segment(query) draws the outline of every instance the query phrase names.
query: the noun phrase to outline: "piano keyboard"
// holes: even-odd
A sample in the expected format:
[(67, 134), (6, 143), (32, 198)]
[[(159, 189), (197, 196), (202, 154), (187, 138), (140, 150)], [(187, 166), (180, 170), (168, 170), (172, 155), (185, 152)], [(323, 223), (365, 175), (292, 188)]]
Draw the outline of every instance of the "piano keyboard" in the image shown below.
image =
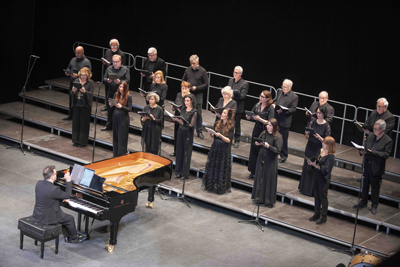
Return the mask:
[(88, 211), (95, 214), (98, 214), (104, 211), (105, 210), (104, 207), (102, 207), (88, 201), (78, 198), (71, 198), (69, 201), (69, 205), (74, 208), (77, 208), (83, 210)]

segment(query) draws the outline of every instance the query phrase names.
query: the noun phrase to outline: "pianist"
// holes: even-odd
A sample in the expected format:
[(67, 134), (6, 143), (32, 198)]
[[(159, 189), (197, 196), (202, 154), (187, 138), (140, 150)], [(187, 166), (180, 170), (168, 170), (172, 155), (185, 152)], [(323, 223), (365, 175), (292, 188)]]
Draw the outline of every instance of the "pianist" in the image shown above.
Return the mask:
[(57, 173), (54, 166), (48, 166), (43, 169), (43, 175), (44, 179), (37, 182), (35, 189), (36, 201), (33, 213), (34, 218), (41, 223), (46, 224), (51, 224), (62, 223), (65, 242), (77, 243), (81, 243), (87, 239), (87, 235), (76, 231), (74, 218), (72, 215), (66, 214), (61, 210), (60, 205), (61, 201), (65, 201), (68, 202), (71, 197), (72, 190), (71, 185), (71, 177), (69, 173), (66, 173), (64, 177), (66, 181), (66, 188), (65, 192), (63, 191), (57, 186), (53, 184), (57, 177)]

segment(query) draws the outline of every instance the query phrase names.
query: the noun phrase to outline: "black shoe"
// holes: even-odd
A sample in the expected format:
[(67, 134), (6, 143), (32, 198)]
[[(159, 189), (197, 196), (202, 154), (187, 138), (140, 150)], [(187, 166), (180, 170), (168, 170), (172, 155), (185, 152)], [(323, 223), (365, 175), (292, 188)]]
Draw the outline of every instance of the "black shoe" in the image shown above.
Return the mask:
[(318, 221), (320, 218), (320, 214), (319, 213), (315, 213), (312, 217), (309, 218), (309, 221)]
[(63, 235), (64, 242), (66, 243), (70, 243), (70, 241), (69, 236), (65, 235)]
[(72, 120), (72, 116), (68, 116), (61, 119), (65, 121)]
[(251, 172), (248, 178), (249, 179), (254, 179), (254, 174), (252, 173)]
[(99, 110), (103, 111), (106, 111), (107, 110), (107, 106), (105, 106)]
[(68, 238), (70, 239), (70, 243), (80, 243), (84, 242), (87, 238), (87, 235), (83, 233), (77, 232), (77, 234), (73, 237)]
[(109, 126), (105, 126), (105, 127), (100, 130), (103, 131), (111, 130), (111, 127)]
[(204, 139), (204, 137), (202, 133), (200, 132), (198, 132), (197, 135), (197, 137), (201, 138), (199, 139)]
[(238, 142), (236, 141), (234, 145), (234, 147), (236, 150), (239, 146), (240, 142)]
[(366, 205), (360, 203), (358, 204), (353, 206), (353, 208), (357, 208), (361, 209), (366, 207)]
[(319, 225), (326, 223), (327, 219), (328, 218), (325, 218), (321, 217), (317, 222), (316, 220), (316, 224)]
[(176, 173), (175, 178), (181, 178), (183, 176), (181, 174), (177, 174)]
[(174, 152), (170, 154), (171, 157), (175, 157), (176, 155), (176, 153)]
[(279, 161), (279, 163), (285, 163), (286, 159), (287, 158), (280, 158)]
[(377, 207), (373, 206), (372, 205), (371, 212), (373, 215), (376, 215), (378, 211), (377, 212)]
[(75, 147), (79, 147), (79, 144), (78, 143), (74, 143), (73, 146)]

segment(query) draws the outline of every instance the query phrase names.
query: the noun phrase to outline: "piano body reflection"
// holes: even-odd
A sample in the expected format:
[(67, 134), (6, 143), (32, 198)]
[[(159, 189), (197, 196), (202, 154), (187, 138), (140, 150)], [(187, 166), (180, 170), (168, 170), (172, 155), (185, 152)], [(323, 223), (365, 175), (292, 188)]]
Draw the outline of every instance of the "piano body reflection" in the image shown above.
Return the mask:
[[(142, 152), (138, 152), (86, 165), (84, 167), (94, 170), (96, 175), (106, 179), (103, 185), (103, 190), (99, 191), (89, 188), (72, 184), (73, 196), (68, 203), (63, 202), (63, 206), (74, 211), (78, 212), (78, 217), (77, 228), (80, 232), (81, 216), (83, 214), (101, 221), (110, 220), (110, 237), (109, 244), (105, 247), (110, 253), (113, 249), (117, 242), (119, 223), (122, 217), (128, 213), (134, 211), (137, 204), (138, 192), (144, 189), (148, 189), (149, 193), (148, 202), (146, 207), (153, 207), (155, 189), (155, 185), (171, 179), (172, 169), (172, 162), (166, 158), (151, 154)], [(57, 179), (54, 184), (65, 190), (65, 180), (61, 179), (69, 169), (59, 172)], [(86, 217), (85, 226), (85, 231), (88, 236), (89, 221)]]

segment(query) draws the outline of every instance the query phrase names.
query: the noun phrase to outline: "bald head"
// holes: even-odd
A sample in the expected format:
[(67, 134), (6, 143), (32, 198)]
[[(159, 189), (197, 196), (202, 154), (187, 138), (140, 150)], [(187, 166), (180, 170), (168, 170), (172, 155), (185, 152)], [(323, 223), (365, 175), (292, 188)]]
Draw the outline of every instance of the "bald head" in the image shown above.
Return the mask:
[(76, 58), (82, 58), (84, 55), (84, 50), (82, 46), (78, 46), (77, 48), (76, 46), (75, 52)]

